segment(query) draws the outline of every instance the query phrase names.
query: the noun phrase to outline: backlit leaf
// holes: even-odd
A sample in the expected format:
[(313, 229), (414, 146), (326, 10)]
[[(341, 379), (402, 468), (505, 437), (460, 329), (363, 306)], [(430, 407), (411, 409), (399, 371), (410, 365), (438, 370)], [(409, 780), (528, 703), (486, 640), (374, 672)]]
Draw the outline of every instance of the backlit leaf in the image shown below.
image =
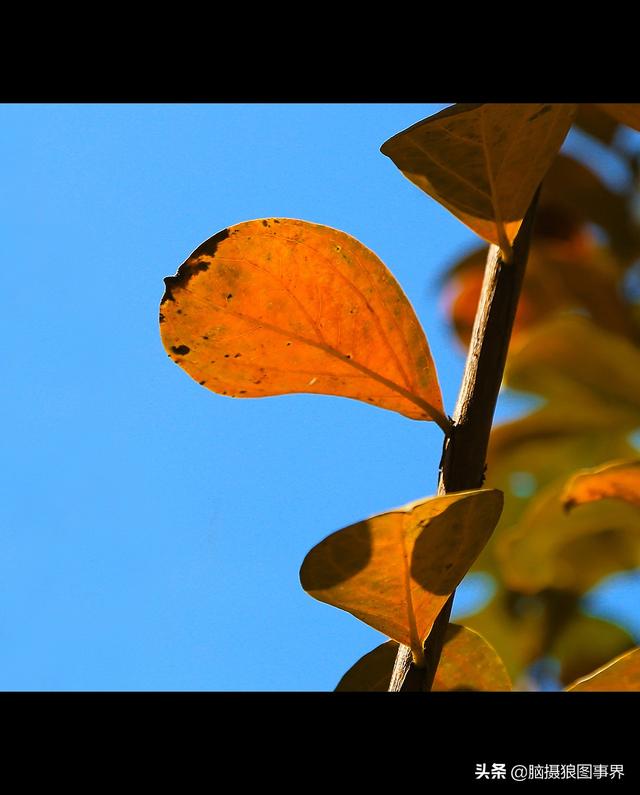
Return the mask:
[(565, 478), (546, 487), (531, 501), (515, 526), (504, 531), (496, 543), (496, 553), (501, 564), (502, 575), (507, 586), (524, 593), (534, 593), (550, 587), (583, 594), (602, 578), (614, 571), (632, 569), (640, 565), (640, 513), (637, 508), (621, 501), (594, 502), (568, 514), (563, 509), (561, 499)]
[(534, 104), (489, 104), (471, 105), (459, 104), (441, 111), (390, 138), (381, 149), (412, 182), (441, 203), (481, 237), (508, 252), (537, 188), (558, 151), (570, 127), (575, 110), (574, 105)]
[(441, 608), (462, 579), (493, 531), (502, 509), (502, 494), (495, 490), (483, 489), (449, 494), (425, 499), (351, 525), (328, 536), (308, 553), (301, 568), (300, 577), (303, 588), (317, 599), (347, 611), (394, 640), (411, 647), (416, 661), (421, 661), (423, 645)]
[(640, 649), (637, 648), (620, 656), (589, 675), (580, 679), (568, 687), (566, 691), (587, 692), (627, 692), (640, 690)]
[[(492, 647), (477, 633), (465, 627), (455, 624), (450, 624), (447, 630), (440, 660), (432, 688), (433, 691), (511, 691), (511, 683), (504, 665)], [(387, 691), (389, 686), (398, 647), (398, 643), (393, 640), (382, 644), (361, 658), (342, 678), (336, 687), (336, 691), (353, 691), (360, 692)]]
[(567, 510), (584, 503), (607, 498), (621, 499), (640, 507), (640, 460), (612, 462), (593, 469), (586, 469), (574, 475), (568, 483), (562, 496), (563, 504)]
[(598, 107), (607, 113), (612, 117), (621, 123), (640, 131), (640, 104), (623, 104), (607, 103), (605, 104), (599, 104)]
[(265, 219), (242, 223), (224, 230), (205, 242), (181, 265), (176, 276), (168, 277), (160, 315), (162, 340), (169, 356), (200, 384), (215, 392), (234, 397), (256, 397), (300, 392), (336, 395), (362, 400), (418, 420), (435, 420), (444, 430), (450, 424), (444, 415), (434, 363), (422, 328), (404, 293), (383, 263), (357, 240), (335, 229), (303, 221), (287, 219)]

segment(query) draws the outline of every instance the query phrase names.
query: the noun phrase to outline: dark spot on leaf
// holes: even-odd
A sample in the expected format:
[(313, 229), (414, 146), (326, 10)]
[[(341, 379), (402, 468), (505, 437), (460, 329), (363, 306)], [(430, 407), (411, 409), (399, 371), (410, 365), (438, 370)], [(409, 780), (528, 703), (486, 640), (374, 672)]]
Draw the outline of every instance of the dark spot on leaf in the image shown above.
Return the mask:
[(165, 318), (166, 317), (162, 314), (164, 313), (160, 313), (159, 316), (159, 321), (160, 323), (164, 322)]
[(214, 257), (218, 244), (229, 237), (229, 229), (224, 229), (206, 241), (194, 251), (191, 255), (179, 268), (175, 276), (165, 277), (164, 281), (166, 289), (160, 304), (166, 301), (175, 301), (174, 291), (178, 289), (184, 289), (192, 277), (200, 272), (208, 270), (209, 262), (196, 262), (201, 256)]
[(266, 220), (262, 220), (262, 225), (266, 227), (269, 226), (268, 221)]
[(182, 314), (182, 310), (180, 309), (178, 309), (177, 311), (178, 312), (176, 313), (181, 315)]
[(339, 252), (341, 249), (342, 248), (338, 245), (336, 245), (335, 248), (336, 252)]
[(246, 390), (241, 390), (240, 389), (239, 394), (246, 394)]
[(222, 230), (204, 242), (194, 251), (189, 259), (193, 259), (203, 255), (211, 257), (215, 256), (218, 245), (229, 237), (229, 228)]
[(552, 106), (547, 104), (543, 106), (540, 110), (533, 114), (528, 120), (530, 122), (552, 110)]
[(236, 353), (233, 358), (239, 358), (241, 357), (241, 353)]
[(190, 348), (188, 346), (184, 345), (179, 345), (181, 346), (172, 346), (171, 349), (175, 354), (183, 356), (184, 355), (188, 354), (190, 352)]
[(199, 382), (200, 385), (204, 385), (206, 384), (206, 380), (203, 380)]
[(349, 354), (347, 354), (346, 357), (347, 359), (351, 359), (351, 355)]
[(286, 344), (287, 347), (292, 345), (292, 342), (290, 341), (289, 340)]
[(203, 335), (201, 338), (204, 340), (208, 340), (210, 338), (206, 335)]
[(226, 296), (227, 301), (228, 300), (231, 300), (233, 298), (233, 294), (232, 293), (228, 293)]
[(274, 221), (274, 223), (279, 224), (280, 224), (280, 221), (277, 219), (273, 219)]
[(224, 354), (224, 358), (229, 358), (230, 356), (230, 354)]

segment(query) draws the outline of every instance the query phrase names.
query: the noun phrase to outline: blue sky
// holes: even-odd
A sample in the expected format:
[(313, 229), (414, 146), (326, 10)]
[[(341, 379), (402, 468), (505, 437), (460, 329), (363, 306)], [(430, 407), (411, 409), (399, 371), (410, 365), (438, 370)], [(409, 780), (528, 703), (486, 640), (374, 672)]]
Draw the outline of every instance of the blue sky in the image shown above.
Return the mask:
[[(163, 282), (198, 244), (225, 226), (266, 215), (299, 218), (340, 228), (370, 246), (395, 273), (422, 321), (436, 361), (447, 410), (452, 413), (464, 360), (446, 325), (437, 284), (438, 274), (477, 241), (462, 224), (405, 180), (378, 148), (386, 138), (443, 106), (396, 105), (1, 105), (2, 246), (6, 277), (3, 311), (5, 376), (0, 393), (5, 420), (0, 521), (0, 690), (329, 690), (349, 666), (381, 640), (381, 636), (350, 616), (313, 600), (299, 588), (298, 570), (306, 552), (325, 536), (346, 524), (434, 492), (442, 435), (434, 423), (419, 423), (355, 401), (321, 396), (291, 396), (253, 400), (230, 400), (201, 388), (166, 357), (159, 338), (157, 315)], [(464, 607), (479, 590), (470, 585), (457, 601)], [(500, 412), (514, 411), (516, 401), (506, 401)]]

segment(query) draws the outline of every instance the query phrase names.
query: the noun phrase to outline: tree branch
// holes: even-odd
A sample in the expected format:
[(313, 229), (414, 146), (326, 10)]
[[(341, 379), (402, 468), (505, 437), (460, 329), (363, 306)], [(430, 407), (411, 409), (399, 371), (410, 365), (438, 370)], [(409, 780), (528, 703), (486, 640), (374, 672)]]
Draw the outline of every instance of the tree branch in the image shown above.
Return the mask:
[[(479, 488), (483, 485), (487, 447), (495, 408), (502, 379), (514, 319), (526, 266), (539, 192), (538, 188), (513, 245), (513, 258), (507, 263), (502, 259), (500, 249), (493, 244), (489, 249), (483, 283), (461, 386), (453, 418), (451, 433), (445, 438), (438, 490), (439, 494)], [(426, 667), (419, 669), (413, 664), (410, 649), (401, 645), (396, 658), (389, 691), (430, 691), (437, 669), (454, 598), (455, 591), (449, 598), (439, 615), (425, 644)]]

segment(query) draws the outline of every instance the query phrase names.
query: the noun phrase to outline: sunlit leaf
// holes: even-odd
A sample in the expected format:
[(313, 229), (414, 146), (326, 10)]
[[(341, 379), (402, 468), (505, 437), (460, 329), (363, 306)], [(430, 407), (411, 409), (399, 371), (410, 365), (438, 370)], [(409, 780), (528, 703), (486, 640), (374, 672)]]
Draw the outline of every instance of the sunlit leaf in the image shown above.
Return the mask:
[(640, 649), (637, 648), (620, 656), (589, 675), (580, 679), (568, 687), (567, 691), (585, 692), (608, 691), (620, 692), (625, 691), (640, 691)]
[(441, 608), (464, 576), (493, 531), (502, 508), (502, 494), (495, 490), (482, 489), (429, 498), (351, 525), (327, 537), (308, 553), (301, 568), (300, 577), (303, 588), (315, 598), (346, 610), (392, 639), (411, 647), (416, 661), (421, 661), (423, 645)]
[(584, 503), (609, 498), (621, 499), (640, 507), (640, 460), (610, 462), (594, 469), (586, 469), (575, 474), (567, 484), (562, 496), (563, 504), (567, 510)]
[(613, 571), (632, 569), (640, 565), (640, 513), (637, 508), (623, 502), (594, 502), (568, 514), (563, 510), (561, 497), (565, 481), (564, 477), (558, 482), (550, 483), (532, 499), (516, 525), (503, 532), (496, 543), (496, 551), (505, 583), (510, 588), (526, 593), (534, 593), (551, 587), (583, 594), (602, 578)]
[(412, 126), (386, 141), (381, 149), (412, 182), (441, 203), (480, 236), (508, 252), (537, 188), (558, 151), (570, 127), (575, 110), (574, 105), (532, 104), (488, 104), (472, 105), (458, 104)]
[(442, 654), (433, 684), (432, 691), (477, 690), (475, 691), (509, 691), (513, 688), (504, 664), (492, 646), (478, 633), (466, 627), (451, 624), (448, 629)]
[(357, 240), (337, 230), (304, 221), (277, 218), (251, 221), (227, 228), (202, 244), (180, 267), (176, 276), (168, 277), (160, 315), (162, 339), (169, 356), (200, 384), (220, 394), (236, 397), (256, 397), (301, 392), (344, 396), (362, 400), (418, 420), (432, 419), (447, 428), (435, 368), (424, 333), (404, 293), (383, 263)]
[[(432, 688), (433, 691), (471, 690), (476, 691), (511, 691), (511, 683), (504, 665), (492, 647), (477, 633), (465, 627), (455, 624), (450, 624), (447, 630), (440, 660)], [(336, 687), (336, 691), (387, 691), (389, 686), (398, 647), (398, 643), (393, 640), (380, 645), (360, 659), (342, 678)]]
[(632, 128), (640, 131), (640, 103), (623, 104), (608, 103), (604, 104), (600, 104), (597, 106), (619, 122)]

